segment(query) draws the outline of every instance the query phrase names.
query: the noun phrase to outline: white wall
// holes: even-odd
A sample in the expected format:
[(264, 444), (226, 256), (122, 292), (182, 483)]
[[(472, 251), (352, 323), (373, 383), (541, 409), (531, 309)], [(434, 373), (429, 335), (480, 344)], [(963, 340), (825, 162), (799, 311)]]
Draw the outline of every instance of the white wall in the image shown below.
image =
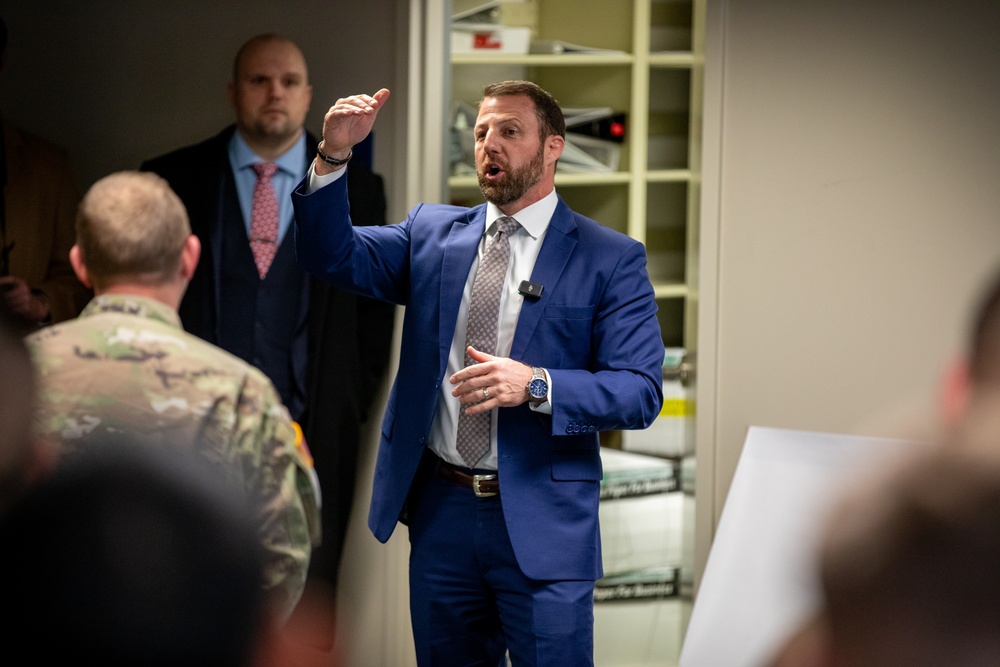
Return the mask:
[[(706, 89), (699, 427), (699, 483), (715, 485), (700, 495), (702, 527), (715, 521), (722, 507), (749, 424), (834, 432), (864, 431), (896, 403), (930, 396), (947, 361), (962, 348), (968, 316), (981, 283), (1000, 265), (1000, 7), (995, 1), (882, 0), (721, 0), (709, 3), (706, 66)], [(705, 558), (708, 536), (702, 531), (700, 557)]]

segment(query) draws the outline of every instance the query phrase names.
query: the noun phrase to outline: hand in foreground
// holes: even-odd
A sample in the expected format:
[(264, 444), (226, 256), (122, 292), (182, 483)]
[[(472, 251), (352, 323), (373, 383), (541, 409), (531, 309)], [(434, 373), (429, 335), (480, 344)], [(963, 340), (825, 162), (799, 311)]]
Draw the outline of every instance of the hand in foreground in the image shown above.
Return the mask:
[(532, 376), (532, 369), (526, 365), (508, 358), (492, 356), (469, 347), (467, 351), (476, 364), (467, 367), (451, 376), (450, 381), (455, 387), (451, 394), (459, 398), (466, 414), (473, 415), (485, 412), (496, 407), (513, 407), (527, 401), (527, 393), (525, 389)]
[(13, 276), (0, 277), (0, 293), (6, 301), (9, 308), (16, 313), (30, 322), (39, 323), (49, 319), (49, 309), (47, 303), (32, 292), (28, 285), (23, 279)]
[[(346, 159), (352, 147), (363, 140), (370, 132), (379, 111), (390, 96), (390, 90), (383, 88), (373, 95), (359, 94), (340, 99), (324, 115), (322, 143), (320, 147), (325, 155), (338, 159)], [(315, 162), (317, 174), (331, 173), (339, 169), (317, 158)]]

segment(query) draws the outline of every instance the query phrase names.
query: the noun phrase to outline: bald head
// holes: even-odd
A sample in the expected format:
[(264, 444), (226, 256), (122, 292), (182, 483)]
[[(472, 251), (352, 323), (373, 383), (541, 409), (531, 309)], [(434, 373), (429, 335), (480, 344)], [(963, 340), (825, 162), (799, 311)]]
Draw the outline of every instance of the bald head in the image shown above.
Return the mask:
[(251, 38), (239, 50), (234, 60), (232, 79), (228, 87), (228, 95), (236, 117), (236, 125), (241, 135), (253, 151), (266, 160), (273, 160), (289, 150), (300, 137), (311, 100), (312, 89), (308, 81), (308, 75), (304, 54), (294, 42), (277, 34), (269, 33)]
[(277, 33), (265, 33), (251, 37), (238, 50), (234, 58), (232, 69), (232, 82), (238, 81), (243, 73), (247, 61), (259, 52), (265, 52), (274, 49), (286, 50), (297, 55), (302, 62), (303, 73), (307, 74), (305, 59), (300, 49), (294, 41)]

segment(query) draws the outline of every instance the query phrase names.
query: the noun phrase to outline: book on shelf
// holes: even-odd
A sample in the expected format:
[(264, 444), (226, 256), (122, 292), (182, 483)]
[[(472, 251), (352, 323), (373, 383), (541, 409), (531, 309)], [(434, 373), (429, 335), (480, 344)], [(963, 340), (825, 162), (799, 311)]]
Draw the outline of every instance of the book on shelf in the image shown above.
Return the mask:
[(572, 43), (563, 40), (547, 39), (536, 39), (531, 41), (529, 49), (529, 53), (534, 54), (546, 54), (551, 55), (572, 54), (626, 55), (625, 51), (621, 50), (601, 48)]
[(558, 164), (558, 170), (568, 172), (609, 173), (618, 171), (620, 159), (620, 147), (617, 143), (567, 131), (563, 153)]
[(613, 116), (614, 110), (610, 107), (561, 107), (567, 128), (573, 125), (586, 123), (603, 118)]
[(505, 10), (510, 11), (513, 5), (527, 5), (526, 0), (452, 0), (452, 8), (451, 21), (456, 22), (491, 23), (497, 24), (503, 22)]
[(599, 132), (601, 124), (608, 123), (617, 116), (611, 107), (563, 107), (563, 113), (567, 129), (565, 148), (558, 167), (561, 172), (579, 172), (606, 173), (618, 171), (620, 153), (619, 140), (592, 134), (595, 129)]

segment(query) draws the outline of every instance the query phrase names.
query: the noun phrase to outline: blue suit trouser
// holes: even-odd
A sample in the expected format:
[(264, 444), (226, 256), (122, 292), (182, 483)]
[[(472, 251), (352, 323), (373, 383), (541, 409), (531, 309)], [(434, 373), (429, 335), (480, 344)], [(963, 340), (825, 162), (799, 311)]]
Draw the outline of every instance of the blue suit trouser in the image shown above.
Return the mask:
[(522, 574), (509, 539), (503, 511), (503, 480), (499, 496), (477, 497), (471, 490), (436, 475), (437, 457), (427, 456), (411, 495), (409, 508), (411, 617), (418, 664), (422, 667), (499, 666), (508, 651), (514, 667), (588, 666), (593, 664), (593, 581), (538, 581)]

